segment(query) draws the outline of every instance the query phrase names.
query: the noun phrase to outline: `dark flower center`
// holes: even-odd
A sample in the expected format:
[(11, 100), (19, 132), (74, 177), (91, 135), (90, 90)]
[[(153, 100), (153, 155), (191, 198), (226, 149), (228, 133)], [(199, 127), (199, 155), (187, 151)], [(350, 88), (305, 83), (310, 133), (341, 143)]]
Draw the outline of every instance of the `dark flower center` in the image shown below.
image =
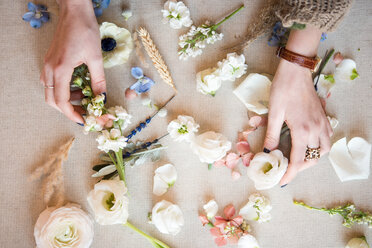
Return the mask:
[(101, 40), (101, 47), (103, 51), (107, 52), (111, 51), (116, 47), (116, 43), (115, 39), (111, 38), (105, 38)]

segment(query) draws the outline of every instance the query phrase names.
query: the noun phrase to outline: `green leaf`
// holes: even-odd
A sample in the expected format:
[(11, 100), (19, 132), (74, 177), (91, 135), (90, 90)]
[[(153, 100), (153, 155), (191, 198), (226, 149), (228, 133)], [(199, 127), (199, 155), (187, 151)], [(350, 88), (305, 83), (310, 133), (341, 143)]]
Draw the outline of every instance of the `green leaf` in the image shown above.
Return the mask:
[(351, 80), (353, 80), (359, 77), (359, 75), (355, 68), (352, 70), (352, 73), (350, 77)]
[(290, 29), (301, 30), (305, 29), (306, 28), (306, 24), (303, 24), (295, 22), (294, 23), (290, 28)]
[(335, 82), (335, 80), (333, 74), (329, 74), (331, 75), (324, 75), (324, 79), (332, 83), (333, 85)]
[(92, 170), (93, 170), (97, 172), (101, 169), (111, 164), (99, 164), (94, 166), (93, 165)]
[(211, 170), (212, 168), (212, 163), (208, 164), (208, 170)]
[(102, 177), (106, 175), (110, 174), (116, 171), (116, 166), (113, 164), (106, 166), (100, 169), (99, 171), (92, 175), (92, 177)]

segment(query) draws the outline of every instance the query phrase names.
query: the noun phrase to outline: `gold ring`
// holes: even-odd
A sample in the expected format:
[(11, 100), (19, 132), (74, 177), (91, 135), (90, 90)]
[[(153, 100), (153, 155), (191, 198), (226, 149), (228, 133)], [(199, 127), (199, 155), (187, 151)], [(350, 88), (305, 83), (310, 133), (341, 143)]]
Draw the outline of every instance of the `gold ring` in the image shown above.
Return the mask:
[(316, 148), (313, 148), (307, 147), (305, 155), (305, 161), (313, 160), (321, 158), (320, 157), (320, 147)]
[(48, 86), (50, 85), (44, 85), (44, 88), (47, 89), (53, 89), (54, 87), (54, 85)]

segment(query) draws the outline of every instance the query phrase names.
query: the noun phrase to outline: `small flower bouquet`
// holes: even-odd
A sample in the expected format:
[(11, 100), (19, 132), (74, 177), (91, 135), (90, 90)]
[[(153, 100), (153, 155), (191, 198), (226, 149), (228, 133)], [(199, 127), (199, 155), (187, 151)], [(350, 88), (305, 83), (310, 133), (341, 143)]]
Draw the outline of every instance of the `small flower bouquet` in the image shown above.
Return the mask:
[(96, 184), (88, 196), (88, 202), (94, 213), (96, 221), (102, 225), (122, 224), (130, 228), (145, 237), (155, 248), (169, 248), (166, 244), (144, 233), (128, 221), (129, 214), (128, 209), (129, 200), (126, 195), (127, 191), (127, 186), (125, 180), (125, 166), (130, 165), (140, 164), (144, 162), (148, 159), (157, 159), (159, 151), (165, 148), (158, 144), (159, 138), (151, 142), (141, 143), (129, 143), (130, 139), (148, 125), (154, 116), (150, 117), (144, 122), (140, 123), (134, 130), (130, 131), (128, 135), (123, 135), (130, 122), (131, 117), (123, 107), (119, 106), (108, 108), (105, 107), (105, 94), (94, 96), (91, 87), (91, 83), (87, 66), (83, 65), (75, 69), (72, 80), (72, 86), (81, 89), (85, 97), (82, 101), (82, 106), (87, 112), (86, 122), (84, 128), (84, 133), (94, 132), (98, 132), (98, 149), (104, 152), (100, 157), (104, 164), (98, 165), (92, 168), (97, 172), (92, 176), (99, 177), (103, 177), (101, 181)]

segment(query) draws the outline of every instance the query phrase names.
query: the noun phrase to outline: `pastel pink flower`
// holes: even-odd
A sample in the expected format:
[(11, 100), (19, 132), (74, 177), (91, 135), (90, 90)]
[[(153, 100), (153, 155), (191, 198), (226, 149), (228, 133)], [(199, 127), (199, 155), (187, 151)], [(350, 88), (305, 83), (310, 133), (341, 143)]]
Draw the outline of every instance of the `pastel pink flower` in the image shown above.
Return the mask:
[(207, 217), (208, 216), (203, 215), (199, 215), (199, 218), (203, 225), (204, 226), (209, 223), (209, 221)]
[(234, 169), (231, 173), (232, 178), (234, 181), (238, 180), (241, 176), (241, 175), (238, 171), (234, 171)]

